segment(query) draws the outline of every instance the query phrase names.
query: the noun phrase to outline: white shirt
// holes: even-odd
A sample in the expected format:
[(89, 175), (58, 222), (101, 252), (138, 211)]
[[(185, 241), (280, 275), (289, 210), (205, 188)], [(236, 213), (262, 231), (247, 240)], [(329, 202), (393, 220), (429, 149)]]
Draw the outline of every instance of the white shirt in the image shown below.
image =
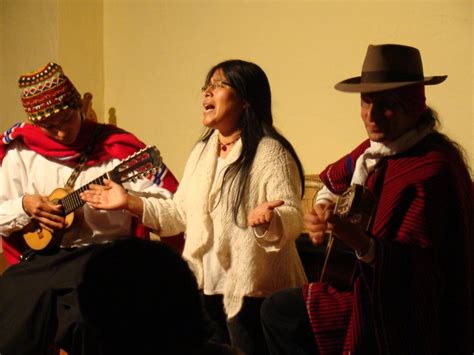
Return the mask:
[[(22, 199), (25, 194), (37, 194), (48, 196), (57, 188), (63, 188), (74, 169), (50, 160), (30, 150), (20, 141), (14, 141), (8, 151), (0, 168), (0, 236), (7, 237), (15, 231), (20, 230), (31, 221), (31, 217), (27, 215), (22, 206)], [(129, 236), (131, 232), (131, 224), (132, 216), (124, 211), (104, 211), (91, 209), (87, 204), (74, 211), (74, 222), (64, 235), (61, 246), (66, 247), (74, 247), (87, 245), (93, 243), (101, 243)], [(120, 162), (117, 158), (96, 166), (84, 168), (79, 175), (74, 186), (75, 190), (85, 185), (113, 169)], [(124, 187), (133, 191), (145, 191), (162, 198), (171, 198), (170, 192), (155, 185), (147, 179), (141, 179), (134, 183), (124, 183)]]
[[(225, 272), (218, 259), (216, 249), (213, 242), (213, 239), (211, 239), (212, 244), (207, 252), (203, 255), (204, 283), (203, 290), (206, 295), (223, 294), (225, 286), (225, 281), (226, 277)], [(221, 184), (224, 171), (225, 163), (225, 159), (218, 157), (217, 161), (216, 172), (214, 176), (213, 189), (219, 181)], [(218, 225), (214, 224), (214, 234), (219, 233), (219, 231), (216, 232), (216, 226), (218, 229)]]

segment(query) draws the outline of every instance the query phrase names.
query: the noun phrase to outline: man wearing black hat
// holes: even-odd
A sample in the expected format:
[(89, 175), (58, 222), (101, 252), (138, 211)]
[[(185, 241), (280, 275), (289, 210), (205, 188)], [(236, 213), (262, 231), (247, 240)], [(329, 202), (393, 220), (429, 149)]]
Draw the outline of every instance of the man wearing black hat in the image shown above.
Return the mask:
[[(474, 216), (472, 183), (466, 161), (459, 146), (437, 130), (438, 120), (436, 114), (425, 103), (425, 85), (435, 85), (445, 80), (446, 76), (424, 77), (420, 52), (415, 48), (399, 45), (369, 45), (360, 76), (335, 84), (338, 91), (361, 93), (361, 116), (369, 138), (351, 152), (322, 171), (320, 176), (324, 186), (317, 196), (313, 211), (305, 216), (305, 225), (314, 244), (323, 243), (329, 231), (354, 251), (357, 257), (355, 281), (343, 289), (328, 282), (313, 282), (301, 289), (287, 290), (273, 294), (262, 306), (262, 321), (272, 354), (302, 353), (339, 354), (417, 354), (472, 353), (472, 245)], [(351, 219), (340, 218), (334, 205), (352, 185), (361, 185), (374, 195), (377, 201), (371, 224), (363, 227)], [(311, 329), (313, 337), (307, 336)]]

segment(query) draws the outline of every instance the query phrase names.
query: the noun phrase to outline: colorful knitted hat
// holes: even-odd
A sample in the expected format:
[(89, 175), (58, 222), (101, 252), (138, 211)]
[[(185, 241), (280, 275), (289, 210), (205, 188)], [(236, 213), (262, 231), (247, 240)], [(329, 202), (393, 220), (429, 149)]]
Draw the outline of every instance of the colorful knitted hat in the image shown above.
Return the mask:
[(57, 64), (51, 62), (42, 68), (34, 72), (26, 74), (20, 77), (19, 82), (19, 86), (22, 90), (21, 97), (22, 102), (29, 119), (33, 121), (38, 121), (62, 110), (69, 108), (77, 109), (81, 107), (81, 96), (69, 79), (65, 76), (61, 67)]

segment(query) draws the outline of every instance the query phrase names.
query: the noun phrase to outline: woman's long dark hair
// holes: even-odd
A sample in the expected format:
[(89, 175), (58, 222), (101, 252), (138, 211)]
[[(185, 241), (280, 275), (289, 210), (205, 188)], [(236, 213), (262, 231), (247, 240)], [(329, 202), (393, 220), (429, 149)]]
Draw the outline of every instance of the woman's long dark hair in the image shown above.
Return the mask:
[[(205, 86), (207, 86), (212, 76), (217, 70), (221, 70), (227, 81), (237, 94), (247, 105), (242, 114), (240, 121), (242, 148), (241, 153), (237, 160), (228, 167), (225, 172), (222, 186), (229, 181), (231, 189), (235, 189), (237, 193), (235, 199), (232, 203), (232, 211), (234, 219), (237, 225), (238, 211), (244, 200), (244, 195), (248, 193), (247, 189), (249, 173), (253, 163), (259, 143), (263, 137), (267, 136), (276, 140), (289, 152), (296, 162), (299, 171), (302, 189), (304, 193), (304, 174), (302, 165), (295, 150), (288, 140), (277, 131), (273, 125), (273, 118), (271, 108), (271, 92), (268, 79), (264, 71), (257, 64), (241, 60), (229, 60), (218, 64), (211, 68), (205, 79)], [(206, 143), (215, 129), (208, 129), (200, 139)], [(228, 203), (231, 194), (227, 194)]]

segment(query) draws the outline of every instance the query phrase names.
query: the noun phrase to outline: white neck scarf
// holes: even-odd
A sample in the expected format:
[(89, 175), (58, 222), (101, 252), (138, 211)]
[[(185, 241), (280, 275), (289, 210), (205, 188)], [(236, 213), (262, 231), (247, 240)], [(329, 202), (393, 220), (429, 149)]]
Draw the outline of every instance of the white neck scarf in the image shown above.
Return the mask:
[(404, 152), (416, 144), (433, 131), (432, 127), (425, 127), (420, 130), (414, 129), (409, 131), (394, 141), (387, 144), (370, 141), (370, 146), (365, 150), (363, 154), (359, 156), (356, 162), (354, 173), (352, 177), (351, 184), (358, 184), (365, 185), (368, 175), (373, 171), (380, 160), (384, 157), (390, 156)]

